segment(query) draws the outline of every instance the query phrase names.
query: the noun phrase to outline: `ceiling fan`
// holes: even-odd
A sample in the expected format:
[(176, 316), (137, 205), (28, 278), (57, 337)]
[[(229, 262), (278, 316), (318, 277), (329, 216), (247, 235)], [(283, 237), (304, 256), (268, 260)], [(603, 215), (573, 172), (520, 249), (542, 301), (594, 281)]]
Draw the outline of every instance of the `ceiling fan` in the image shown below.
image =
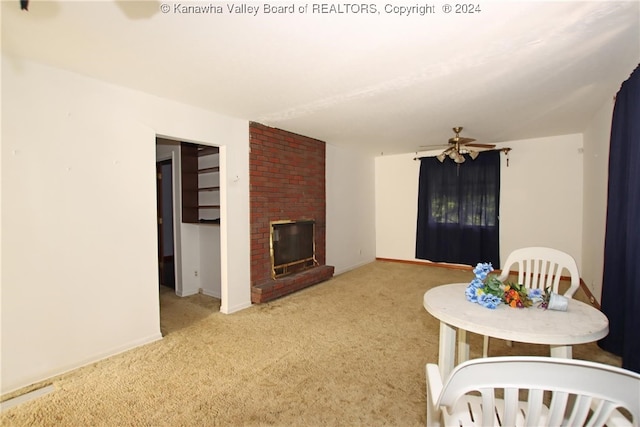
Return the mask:
[[(459, 135), (463, 128), (464, 127), (456, 127), (452, 128), (455, 133), (455, 136), (449, 139), (445, 150), (440, 154), (435, 157), (442, 163), (448, 157), (457, 163), (463, 163), (465, 160), (464, 154), (468, 154), (474, 161), (479, 154), (479, 151), (470, 149), (468, 147), (491, 149), (496, 146), (492, 144), (484, 144), (474, 143), (475, 139), (471, 138), (462, 137)], [(423, 146), (423, 148), (429, 148), (429, 146)], [(439, 146), (431, 146), (431, 148), (437, 147)]]

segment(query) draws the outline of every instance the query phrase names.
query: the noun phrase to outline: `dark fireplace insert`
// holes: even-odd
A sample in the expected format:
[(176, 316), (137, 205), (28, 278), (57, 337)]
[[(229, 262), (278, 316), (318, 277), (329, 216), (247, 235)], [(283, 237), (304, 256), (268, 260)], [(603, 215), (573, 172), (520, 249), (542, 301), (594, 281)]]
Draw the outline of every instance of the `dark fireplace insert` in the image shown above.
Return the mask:
[(272, 268), (272, 278), (276, 278), (304, 270), (316, 266), (317, 262), (315, 258), (315, 220), (284, 220), (271, 222), (271, 237), (270, 241)]

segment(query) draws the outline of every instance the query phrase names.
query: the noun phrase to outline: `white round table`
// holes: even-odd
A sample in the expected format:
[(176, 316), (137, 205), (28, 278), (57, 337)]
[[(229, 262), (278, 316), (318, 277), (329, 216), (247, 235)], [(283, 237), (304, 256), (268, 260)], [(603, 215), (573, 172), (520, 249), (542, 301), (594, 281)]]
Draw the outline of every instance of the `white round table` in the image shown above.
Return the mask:
[(609, 330), (607, 317), (594, 307), (570, 298), (567, 311), (548, 310), (532, 307), (519, 309), (509, 307), (503, 304), (492, 310), (466, 300), (465, 290), (469, 283), (458, 283), (434, 287), (424, 294), (423, 305), (428, 312), (440, 321), (439, 352), (439, 365), (444, 378), (453, 369), (455, 361), (456, 327), (458, 331), (458, 363), (469, 359), (469, 348), (466, 331), (506, 340), (529, 343), (550, 345), (552, 357), (572, 358), (571, 345), (596, 341), (606, 336)]

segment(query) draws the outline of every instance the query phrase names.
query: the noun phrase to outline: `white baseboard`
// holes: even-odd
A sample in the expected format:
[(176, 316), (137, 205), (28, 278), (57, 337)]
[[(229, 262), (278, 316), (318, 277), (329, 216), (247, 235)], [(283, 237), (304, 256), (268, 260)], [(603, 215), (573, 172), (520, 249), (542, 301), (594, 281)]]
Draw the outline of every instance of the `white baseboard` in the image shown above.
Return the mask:
[(252, 304), (249, 300), (249, 302), (231, 307), (228, 307), (226, 310), (222, 305), (220, 311), (224, 314), (231, 314), (244, 309), (252, 306)]
[(221, 299), (221, 293), (218, 291), (211, 291), (204, 289), (202, 290), (202, 294), (209, 296), (214, 298)]
[(0, 411), (3, 411), (18, 405), (22, 403), (30, 401), (36, 399), (49, 393), (55, 390), (54, 385), (48, 385), (41, 388), (34, 390), (13, 398), (0, 403)]
[(150, 336), (131, 341), (123, 345), (115, 347), (107, 351), (101, 352), (89, 357), (68, 365), (59, 367), (58, 369), (50, 370), (41, 373), (37, 376), (25, 379), (20, 384), (13, 384), (6, 390), (2, 390), (2, 396), (30, 386), (40, 382), (45, 381), (80, 368), (127, 351), (162, 339), (162, 334), (159, 332)]
[[(334, 274), (334, 276), (339, 275), (358, 268), (368, 264), (375, 261), (375, 257), (374, 259), (370, 259), (364, 260), (363, 261), (356, 264), (345, 267), (343, 267), (339, 269), (335, 269)], [(326, 263), (330, 265), (332, 264), (328, 263)]]

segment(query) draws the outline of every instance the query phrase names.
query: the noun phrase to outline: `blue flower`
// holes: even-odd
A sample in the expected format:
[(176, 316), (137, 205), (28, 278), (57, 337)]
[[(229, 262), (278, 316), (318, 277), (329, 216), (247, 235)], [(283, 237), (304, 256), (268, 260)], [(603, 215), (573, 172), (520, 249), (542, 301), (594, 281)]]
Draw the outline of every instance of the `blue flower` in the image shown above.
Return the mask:
[(484, 294), (482, 281), (479, 287), (474, 280), (467, 287), (465, 291), (465, 295), (467, 299), (467, 300), (472, 302), (477, 303), (478, 301), (479, 296)]
[(501, 298), (495, 295), (485, 293), (485, 284), (484, 282), (487, 278), (490, 272), (494, 270), (491, 263), (478, 263), (473, 270), (475, 277), (469, 284), (465, 290), (465, 295), (467, 300), (481, 305), (486, 308), (493, 309), (497, 308), (502, 302)]
[(478, 303), (483, 306), (490, 309), (496, 309), (498, 305), (502, 304), (501, 303), (501, 299), (498, 297), (494, 295), (488, 294), (483, 294), (478, 297)]
[(541, 297), (542, 295), (542, 290), (540, 289), (529, 289), (528, 292), (529, 297)]
[(476, 267), (473, 270), (473, 272), (478, 280), (485, 280), (487, 276), (490, 272), (494, 270), (491, 263), (478, 263)]
[(477, 287), (483, 287), (484, 285), (483, 281), (482, 280), (478, 278), (474, 278), (470, 283), (470, 285)]

